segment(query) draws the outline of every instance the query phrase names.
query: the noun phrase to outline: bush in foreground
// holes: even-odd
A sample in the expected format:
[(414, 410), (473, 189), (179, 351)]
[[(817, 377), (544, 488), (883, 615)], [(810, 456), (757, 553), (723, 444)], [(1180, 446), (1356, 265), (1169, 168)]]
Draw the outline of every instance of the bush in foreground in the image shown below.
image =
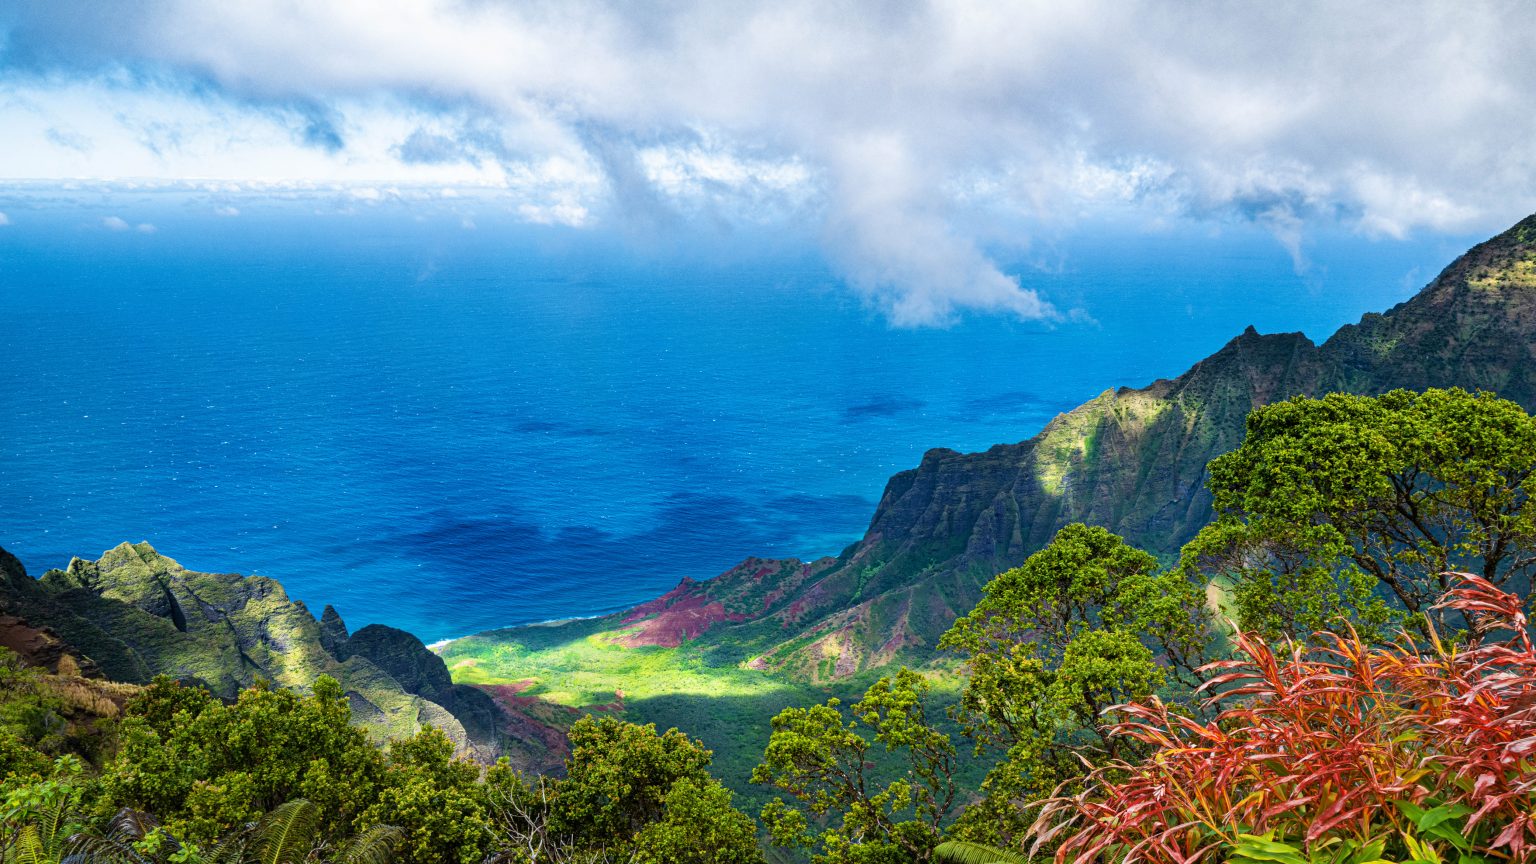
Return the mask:
[(1229, 861), (1298, 864), (1313, 861), (1359, 864), (1380, 861), (1532, 861), (1536, 854), (1536, 659), (1519, 599), (1477, 576), (1457, 574), (1461, 581), (1436, 608), (1481, 620), (1484, 642), (1462, 647), (1429, 635), (1374, 648), (1354, 632), (1321, 635), (1317, 648), (1286, 641), (1279, 650), (1246, 633), (1236, 638), (1237, 656), (1205, 667), (1212, 676), (1202, 687), (1212, 707), (1227, 706), (1211, 722), (1197, 722), (1154, 698), (1120, 708), (1123, 718), (1112, 731), (1153, 747), (1152, 755), (1138, 764), (1116, 764), (1099, 770), (1083, 793), (1047, 802), (1036, 824), (1037, 848), (1056, 843), (1056, 861), (1178, 862)]

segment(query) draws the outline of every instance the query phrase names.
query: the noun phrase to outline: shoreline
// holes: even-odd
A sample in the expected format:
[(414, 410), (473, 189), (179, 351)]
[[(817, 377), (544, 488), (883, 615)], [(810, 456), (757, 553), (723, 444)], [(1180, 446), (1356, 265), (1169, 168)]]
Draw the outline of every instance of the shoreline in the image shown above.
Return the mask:
[(427, 649), (436, 653), (449, 644), (458, 640), (481, 634), (528, 627), (550, 627), (573, 622), (600, 619), (626, 610), (620, 609), (597, 614), (570, 616), (517, 624), (480, 631), (462, 636), (445, 638), (426, 644)]

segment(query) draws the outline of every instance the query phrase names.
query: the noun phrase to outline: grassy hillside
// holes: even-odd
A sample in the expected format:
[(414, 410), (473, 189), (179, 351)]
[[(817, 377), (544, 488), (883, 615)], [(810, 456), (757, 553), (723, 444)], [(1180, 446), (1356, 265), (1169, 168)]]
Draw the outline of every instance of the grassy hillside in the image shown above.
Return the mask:
[[(1531, 409), (1536, 408), (1536, 227), (1535, 215), (1464, 254), (1410, 301), (1342, 329), (1320, 346), (1299, 333), (1262, 335), (1250, 328), (1176, 378), (1110, 391), (1055, 419), (1032, 439), (967, 455), (943, 449), (927, 452), (919, 466), (891, 477), (864, 538), (837, 557), (813, 561), (750, 559), (708, 582), (685, 581), (667, 595), (621, 615), (588, 621), (495, 631), (449, 643), (442, 651), (456, 680), (521, 688), (521, 693), (567, 707), (609, 711), (621, 704), (630, 718), (673, 723), (698, 731), (721, 715), (762, 717), (787, 702), (809, 702), (830, 691), (848, 692), (896, 662), (930, 664), (938, 635), (974, 605), (990, 576), (1019, 564), (1068, 522), (1105, 525), (1135, 544), (1169, 557), (1212, 517), (1205, 465), (1241, 442), (1245, 418), (1254, 408), (1296, 395), (1455, 386), (1490, 389)], [(711, 742), (731, 764), (745, 763), (754, 745), (722, 736)]]

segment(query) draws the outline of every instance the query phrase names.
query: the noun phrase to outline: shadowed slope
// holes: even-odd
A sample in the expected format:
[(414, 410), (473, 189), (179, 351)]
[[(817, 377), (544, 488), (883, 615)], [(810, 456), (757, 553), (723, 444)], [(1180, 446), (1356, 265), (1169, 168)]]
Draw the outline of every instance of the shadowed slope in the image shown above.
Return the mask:
[(1178, 377), (1108, 392), (1053, 420), (1035, 438), (967, 455), (944, 449), (928, 451), (919, 466), (891, 477), (864, 538), (835, 558), (812, 562), (751, 559), (710, 581), (684, 583), (668, 595), (607, 622), (634, 644), (689, 644), (718, 662), (735, 661), (819, 680), (836, 679), (902, 659), (922, 659), (949, 623), (972, 607), (988, 577), (1021, 563), (1064, 525), (1076, 521), (1102, 525), (1161, 555), (1171, 556), (1211, 518), (1205, 464), (1239, 445), (1248, 412), (1276, 400), (1340, 390), (1361, 393), (1457, 386), (1490, 391), (1536, 409), (1536, 219), (1535, 215), (1464, 254), (1410, 301), (1342, 329), (1320, 347), (1300, 333), (1260, 335), (1252, 327)]

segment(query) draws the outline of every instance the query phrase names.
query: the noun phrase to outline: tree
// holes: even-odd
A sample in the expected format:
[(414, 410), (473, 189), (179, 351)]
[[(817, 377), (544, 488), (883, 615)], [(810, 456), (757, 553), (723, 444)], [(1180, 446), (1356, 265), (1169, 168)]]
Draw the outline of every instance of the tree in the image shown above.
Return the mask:
[(653, 724), (635, 725), (607, 717), (595, 718), (589, 715), (576, 721), (568, 735), (572, 750), (567, 760), (567, 778), (557, 787), (557, 829), (583, 838), (586, 846), (599, 846), (629, 842), (642, 828), (663, 818), (668, 797), (674, 785), (683, 779), (706, 784), (711, 780), (706, 769), (713, 755), (699, 743), (674, 728), (658, 734)]
[(126, 706), (121, 727), (119, 753), (103, 770), (104, 799), (112, 805), (152, 813), (164, 821), (167, 830), (183, 842), (204, 845), (296, 798), (311, 800), (323, 814), (320, 835), (329, 841), (351, 836), (364, 809), (376, 799), (384, 776), (384, 757), (350, 721), (350, 706), (338, 683), (322, 675), (308, 697), (258, 686), (243, 691), (233, 705), (225, 706), (199, 688), (186, 687), (161, 676)]
[(666, 798), (662, 819), (644, 826), (635, 837), (635, 864), (761, 864), (763, 859), (758, 847), (757, 826), (749, 816), (733, 807), (731, 792), (717, 782), (700, 783), (693, 779), (681, 779), (674, 783)]
[(589, 716), (576, 721), (568, 735), (571, 746), (563, 781), (540, 777), (529, 781), (502, 763), (488, 770), (485, 785), (498, 835), (493, 859), (518, 864), (621, 861), (643, 864), (760, 864), (756, 825), (749, 816), (731, 805), (731, 793), (707, 774), (711, 752), (674, 728), (659, 734), (651, 723), (644, 726)]
[[(1432, 615), (1429, 606), (1448, 589), (1447, 571), (1471, 571), (1496, 586), (1527, 590), (1536, 564), (1536, 509), (1529, 506), (1536, 479), (1536, 422), (1515, 403), (1484, 393), (1432, 389), (1419, 394), (1399, 389), (1378, 397), (1332, 394), (1320, 399), (1297, 398), (1256, 410), (1249, 416), (1243, 445), (1211, 463), (1209, 483), (1217, 516), (1184, 550), (1185, 567), (1230, 585), (1240, 628), (1267, 635), (1307, 638), (1347, 617), (1370, 638), (1383, 638), (1398, 624)], [(1437, 622), (1481, 630), (1480, 617), (1454, 614)]]
[(1023, 835), (1028, 823), (1017, 804), (1051, 793), (1060, 784), (1085, 773), (1084, 763), (1121, 757), (1126, 743), (1102, 732), (1100, 716), (1110, 706), (1149, 695), (1170, 681), (1192, 687), (1211, 635), (1202, 591), (1181, 572), (1159, 570), (1157, 559), (1102, 528), (1073, 524), (1062, 528), (1048, 545), (1018, 567), (996, 576), (985, 588), (983, 599), (941, 638), (940, 647), (962, 653), (971, 673), (955, 715), (980, 752), (993, 747), (1007, 754), (983, 783), (984, 799), (968, 808), (957, 830), (964, 839), (1010, 844)]
[[(802, 802), (804, 813), (775, 798), (761, 814), (775, 845), (814, 847), (816, 864), (927, 862), (956, 801), (955, 750), (949, 736), (935, 729), (928, 720), (922, 700), (930, 685), (917, 673), (903, 667), (895, 676), (877, 680), (845, 717), (838, 698), (808, 708), (788, 707), (772, 720), (772, 733), (761, 764), (752, 773), (753, 782), (772, 786)], [(876, 745), (906, 762), (901, 775), (881, 785), (871, 751)], [(816, 836), (810, 833), (806, 812), (819, 819), (835, 812), (842, 818)]]
[(472, 864), (481, 860), (492, 841), (491, 828), (479, 766), (469, 760), (454, 758), (454, 744), (439, 730), (428, 728), (407, 739), (392, 742), (388, 749), (388, 765), (375, 800), (364, 813), (362, 823), (395, 825), (401, 833), (396, 855), (407, 864)]

